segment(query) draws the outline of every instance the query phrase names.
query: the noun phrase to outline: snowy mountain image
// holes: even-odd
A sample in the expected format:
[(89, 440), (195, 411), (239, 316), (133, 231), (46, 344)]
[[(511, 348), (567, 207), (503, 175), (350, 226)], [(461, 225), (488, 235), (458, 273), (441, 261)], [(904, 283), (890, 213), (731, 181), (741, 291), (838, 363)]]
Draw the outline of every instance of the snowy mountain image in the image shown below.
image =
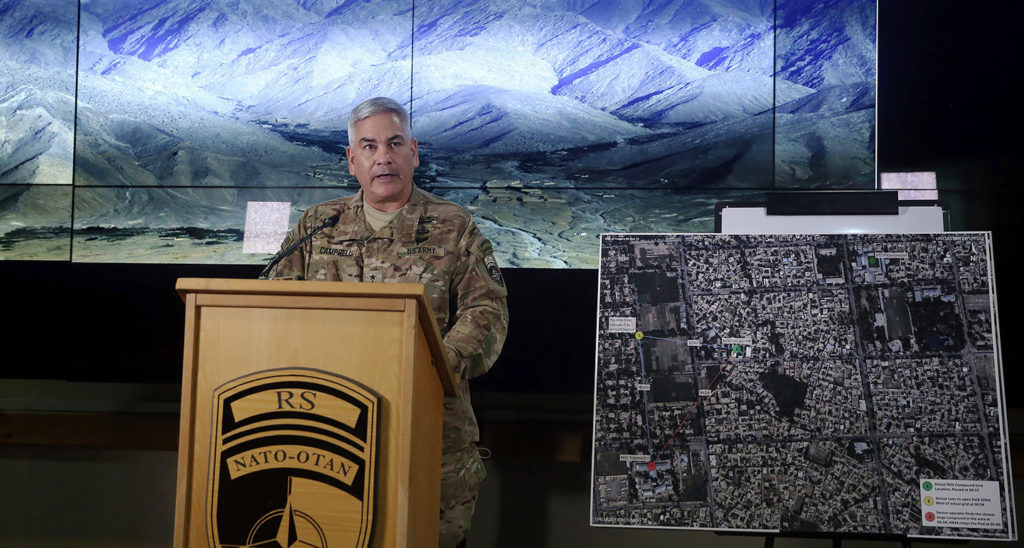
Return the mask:
[[(410, 0), (89, 0), (44, 2), (0, 0), (0, 258), (69, 258), (33, 256), (36, 241), (74, 229), (73, 260), (108, 261), (262, 262), (267, 257), (240, 252), (247, 201), (289, 202), (293, 220), (308, 205), (357, 189), (344, 161), (348, 110), (374, 94), (394, 97), (409, 108), (421, 155), (418, 184), (471, 209), (506, 266), (595, 267), (599, 232), (710, 231), (715, 202), (725, 199), (755, 199), (767, 188), (865, 188), (874, 185), (875, 1), (836, 2), (736, 0), (442, 0), (414, 3)], [(40, 193), (53, 184), (69, 189), (56, 202)]]

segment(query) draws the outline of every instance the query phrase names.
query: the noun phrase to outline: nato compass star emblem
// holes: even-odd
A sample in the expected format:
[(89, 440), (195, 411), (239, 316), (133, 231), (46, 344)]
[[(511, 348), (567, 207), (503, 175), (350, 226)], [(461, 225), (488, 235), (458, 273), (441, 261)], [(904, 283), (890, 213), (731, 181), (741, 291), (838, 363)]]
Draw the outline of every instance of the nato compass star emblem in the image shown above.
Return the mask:
[(327, 548), (328, 544), (324, 530), (311, 515), (294, 509), (291, 499), (291, 481), (289, 481), (289, 491), (286, 506), (282, 509), (271, 511), (260, 519), (252, 528), (247, 538), (247, 542), (238, 548)]
[(214, 392), (214, 435), (207, 492), (209, 545), (220, 548), (264, 547), (269, 548), (328, 548), (369, 546), (373, 530), (380, 398), (367, 388), (347, 378), (317, 370), (294, 368), (259, 372), (226, 383)]

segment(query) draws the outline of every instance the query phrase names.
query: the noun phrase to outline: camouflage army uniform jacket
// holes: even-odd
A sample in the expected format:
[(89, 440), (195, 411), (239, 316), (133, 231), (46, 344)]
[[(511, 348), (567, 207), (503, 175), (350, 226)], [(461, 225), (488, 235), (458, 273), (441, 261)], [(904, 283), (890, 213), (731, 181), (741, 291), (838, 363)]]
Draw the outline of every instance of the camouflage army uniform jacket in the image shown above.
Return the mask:
[[(484, 475), (474, 443), (479, 440), (478, 426), (470, 404), (467, 379), (484, 374), (492, 365), (502, 347), (507, 330), (506, 290), (489, 242), (481, 233), (470, 215), (459, 206), (415, 187), (409, 201), (390, 222), (374, 233), (365, 221), (362, 193), (321, 203), (308, 209), (282, 244), (282, 249), (309, 232), (325, 218), (340, 213), (338, 224), (318, 234), (279, 264), (270, 277), (363, 282), (423, 282), (455, 374), (460, 378), (460, 397), (445, 399), (443, 448), (446, 472), (452, 471), (465, 478), (473, 491)], [(452, 495), (444, 477), (442, 489), (442, 507)]]

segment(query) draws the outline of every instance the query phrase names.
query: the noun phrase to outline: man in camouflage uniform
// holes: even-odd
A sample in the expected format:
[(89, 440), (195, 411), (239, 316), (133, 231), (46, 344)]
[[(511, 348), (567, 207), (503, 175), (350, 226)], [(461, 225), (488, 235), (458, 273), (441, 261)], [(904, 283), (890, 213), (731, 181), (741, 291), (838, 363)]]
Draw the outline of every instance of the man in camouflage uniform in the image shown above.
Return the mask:
[(507, 330), (506, 290), (489, 241), (482, 235), (470, 215), (459, 206), (417, 188), (411, 179), (418, 162), (417, 141), (411, 137), (408, 114), (395, 100), (374, 97), (354, 108), (349, 120), (349, 146), (346, 150), (350, 171), (359, 181), (361, 190), (353, 196), (324, 202), (307, 209), (282, 245), (282, 249), (307, 234), (329, 216), (340, 214), (337, 224), (322, 231), (279, 263), (270, 277), (365, 282), (407, 282), (424, 284), (454, 371), (459, 380), (460, 397), (446, 398), (443, 427), (440, 546), (455, 546), (464, 538), (474, 511), (479, 485), (485, 474), (475, 443), (479, 440), (478, 426), (470, 404), (468, 379), (486, 373), (500, 352)]

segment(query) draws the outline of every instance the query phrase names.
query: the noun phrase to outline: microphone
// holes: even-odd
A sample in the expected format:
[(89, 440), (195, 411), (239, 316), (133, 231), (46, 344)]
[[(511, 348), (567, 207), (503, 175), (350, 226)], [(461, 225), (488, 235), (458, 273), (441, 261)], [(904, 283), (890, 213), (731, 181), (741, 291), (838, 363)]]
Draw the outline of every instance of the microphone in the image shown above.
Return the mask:
[(264, 280), (268, 278), (268, 274), (276, 265), (302, 245), (324, 229), (335, 226), (338, 222), (340, 218), (340, 213), (339, 213), (326, 218), (309, 233), (278, 253), (265, 268), (261, 272), (258, 279)]

